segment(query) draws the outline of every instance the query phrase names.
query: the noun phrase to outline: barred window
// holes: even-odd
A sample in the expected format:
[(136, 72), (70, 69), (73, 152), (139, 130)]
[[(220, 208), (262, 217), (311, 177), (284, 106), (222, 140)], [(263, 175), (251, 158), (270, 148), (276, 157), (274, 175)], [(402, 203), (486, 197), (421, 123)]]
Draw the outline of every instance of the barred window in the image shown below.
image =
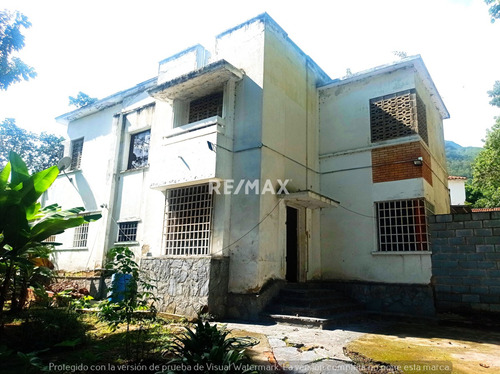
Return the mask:
[(70, 170), (75, 170), (80, 168), (82, 156), (84, 139), (82, 137), (81, 139), (73, 140), (71, 142), (71, 159)]
[(187, 187), (167, 190), (164, 232), (166, 252), (167, 255), (205, 255), (209, 253), (212, 212), (212, 194), (210, 194), (208, 184)]
[(381, 141), (415, 134), (419, 134), (424, 141), (428, 144), (428, 138), (426, 118), (426, 107), (414, 88), (404, 91), (376, 98), (370, 99), (370, 113), (371, 135), (372, 142)]
[(44, 240), (44, 242), (49, 243), (54, 243), (56, 240), (56, 235), (52, 235), (50, 236)]
[(151, 130), (147, 130), (142, 132), (131, 135), (129, 155), (128, 164), (127, 169), (133, 169), (148, 166), (149, 149), (150, 143)]
[(136, 241), (137, 233), (137, 229), (138, 223), (139, 222), (136, 221), (132, 222), (121, 222), (118, 224), (119, 228), (117, 242), (131, 242)]
[(212, 117), (217, 115), (222, 117), (223, 99), (223, 92), (219, 92), (191, 101), (189, 107), (189, 124), (203, 119)]
[(86, 222), (81, 225), (75, 228), (73, 240), (73, 247), (78, 248), (86, 247), (87, 245), (89, 226), (89, 224), (90, 223)]
[(378, 202), (376, 204), (378, 226), (379, 246), (379, 251), (385, 252), (402, 251), (429, 251), (429, 239), (427, 219), (428, 214), (432, 214), (433, 206), (424, 199), (413, 199), (411, 200), (405, 200)]

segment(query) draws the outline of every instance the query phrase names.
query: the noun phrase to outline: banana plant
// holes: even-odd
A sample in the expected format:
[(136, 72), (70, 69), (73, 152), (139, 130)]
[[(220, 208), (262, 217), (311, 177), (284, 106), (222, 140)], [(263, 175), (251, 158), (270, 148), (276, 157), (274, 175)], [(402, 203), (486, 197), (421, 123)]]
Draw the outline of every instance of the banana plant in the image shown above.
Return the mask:
[(20, 263), (26, 264), (26, 260), (31, 261), (35, 267), (39, 262), (31, 256), (32, 249), (42, 245), (48, 245), (43, 241), (51, 236), (59, 234), (66, 230), (100, 218), (100, 214), (83, 216), (78, 214), (84, 211), (83, 206), (66, 210), (62, 210), (56, 203), (43, 208), (37, 199), (52, 185), (59, 173), (59, 169), (54, 166), (31, 175), (22, 159), (15, 152), (10, 152), (9, 161), (0, 173), (0, 262), (4, 264), (0, 269), (3, 269), (0, 276), (3, 280), (0, 290), (0, 320), (2, 315), (10, 284), (15, 268)]

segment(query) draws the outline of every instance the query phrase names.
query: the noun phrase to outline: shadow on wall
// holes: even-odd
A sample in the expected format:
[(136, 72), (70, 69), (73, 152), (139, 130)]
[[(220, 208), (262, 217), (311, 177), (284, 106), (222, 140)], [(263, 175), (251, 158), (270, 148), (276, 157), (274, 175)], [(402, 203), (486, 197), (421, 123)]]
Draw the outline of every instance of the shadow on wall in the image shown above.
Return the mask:
[(95, 197), (93, 192), (83, 173), (75, 173), (74, 177), (75, 179), (76, 186), (78, 190), (83, 201), (84, 206), (87, 211), (97, 211), (97, 205)]

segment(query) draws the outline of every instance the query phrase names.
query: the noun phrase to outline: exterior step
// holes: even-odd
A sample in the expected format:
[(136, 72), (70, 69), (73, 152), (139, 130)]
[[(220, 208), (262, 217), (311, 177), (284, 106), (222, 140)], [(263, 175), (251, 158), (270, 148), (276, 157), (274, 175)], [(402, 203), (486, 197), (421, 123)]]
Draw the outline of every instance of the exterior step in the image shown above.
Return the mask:
[(332, 284), (324, 283), (296, 283), (294, 284), (287, 284), (265, 309), (261, 315), (262, 318), (280, 323), (308, 327), (325, 328), (332, 327), (362, 319), (367, 314), (362, 306), (344, 295), (340, 291), (336, 290)]
[(360, 321), (368, 316), (368, 312), (364, 311), (355, 311), (347, 313), (342, 313), (322, 318), (318, 317), (297, 316), (282, 314), (269, 314), (265, 313), (261, 314), (261, 317), (266, 320), (270, 320), (277, 323), (308, 328), (315, 328), (324, 329), (333, 328)]

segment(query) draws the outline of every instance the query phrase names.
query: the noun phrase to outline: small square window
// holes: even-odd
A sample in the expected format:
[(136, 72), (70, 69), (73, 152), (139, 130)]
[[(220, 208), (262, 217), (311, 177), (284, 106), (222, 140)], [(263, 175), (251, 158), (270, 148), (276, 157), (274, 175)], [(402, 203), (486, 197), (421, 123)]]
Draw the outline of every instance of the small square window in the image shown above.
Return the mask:
[(138, 222), (136, 221), (134, 222), (122, 222), (118, 224), (119, 226), (119, 230), (118, 235), (117, 242), (132, 242), (136, 241), (137, 235), (137, 228)]
[(148, 159), (149, 153), (150, 139), (151, 129), (145, 131), (131, 135), (129, 156), (127, 169), (134, 169), (148, 166)]
[(84, 139), (82, 137), (81, 139), (73, 140), (71, 142), (71, 161), (70, 170), (75, 170), (80, 168), (82, 156)]

